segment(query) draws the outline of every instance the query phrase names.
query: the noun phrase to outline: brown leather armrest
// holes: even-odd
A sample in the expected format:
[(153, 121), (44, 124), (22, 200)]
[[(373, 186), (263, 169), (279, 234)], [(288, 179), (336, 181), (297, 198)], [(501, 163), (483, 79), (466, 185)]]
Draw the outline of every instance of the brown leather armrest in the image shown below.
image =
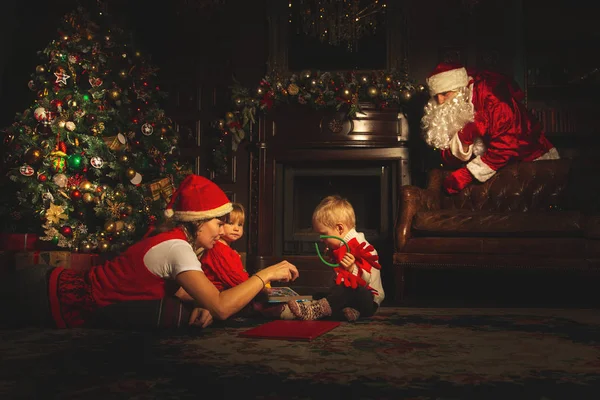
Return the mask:
[(432, 170), (429, 175), (428, 188), (424, 189), (411, 185), (400, 186), (398, 218), (395, 225), (396, 243), (396, 251), (401, 251), (411, 236), (411, 227), (413, 218), (416, 213), (420, 211), (430, 211), (440, 209), (441, 184), (442, 178), (442, 171), (438, 170)]

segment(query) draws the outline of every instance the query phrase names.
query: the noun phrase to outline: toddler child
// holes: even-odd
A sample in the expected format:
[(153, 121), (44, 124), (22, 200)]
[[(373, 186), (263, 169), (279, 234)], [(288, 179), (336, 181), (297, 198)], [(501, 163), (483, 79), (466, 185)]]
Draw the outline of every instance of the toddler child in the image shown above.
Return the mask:
[(366, 240), (364, 234), (356, 231), (355, 227), (356, 223), (354, 210), (349, 201), (339, 196), (335, 195), (326, 197), (318, 204), (313, 213), (312, 220), (313, 230), (321, 235), (337, 236), (343, 239), (349, 246), (349, 252), (340, 240), (332, 238), (326, 238), (322, 239), (328, 249), (328, 253), (334, 262), (340, 264), (335, 269), (336, 276), (335, 283), (331, 288), (329, 294), (324, 298), (308, 302), (301, 302), (289, 301), (288, 305), (291, 311), (298, 319), (307, 320), (314, 320), (330, 316), (339, 319), (345, 319), (349, 321), (356, 321), (360, 316), (369, 317), (375, 314), (385, 296), (380, 274), (381, 267), (379, 263), (377, 251)]

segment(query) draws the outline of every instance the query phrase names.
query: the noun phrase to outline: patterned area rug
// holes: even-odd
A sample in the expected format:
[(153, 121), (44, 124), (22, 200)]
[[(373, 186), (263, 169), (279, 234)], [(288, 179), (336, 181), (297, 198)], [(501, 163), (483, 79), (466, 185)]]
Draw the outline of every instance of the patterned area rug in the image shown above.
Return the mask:
[(189, 399), (210, 398), (241, 399), (366, 399), (370, 398), (436, 400), (465, 399), (530, 399), (543, 400), (600, 398), (600, 312), (596, 310), (504, 309), (440, 309), (384, 308), (376, 317), (356, 323), (346, 323), (310, 342), (242, 338), (237, 334), (265, 321), (240, 319), (213, 325), (204, 331), (185, 329), (174, 331), (146, 332), (97, 330), (0, 330), (0, 399)]

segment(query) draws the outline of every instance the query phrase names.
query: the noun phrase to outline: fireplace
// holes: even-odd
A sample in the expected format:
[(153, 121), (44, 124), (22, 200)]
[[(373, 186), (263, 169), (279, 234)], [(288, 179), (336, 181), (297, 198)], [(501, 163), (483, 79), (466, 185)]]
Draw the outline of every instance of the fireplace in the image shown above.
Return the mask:
[(390, 229), (393, 218), (391, 184), (393, 180), (391, 166), (384, 163), (354, 162), (346, 164), (345, 168), (340, 162), (331, 167), (323, 165), (307, 167), (278, 164), (276, 170), (276, 209), (282, 211), (275, 214), (275, 255), (285, 257), (292, 255), (315, 255), (314, 243), (318, 236), (313, 232), (311, 223), (313, 210), (322, 198), (328, 195), (337, 194), (348, 199), (355, 210), (357, 230), (364, 233), (370, 242), (375, 245), (390, 238)]
[(408, 125), (403, 114), (396, 109), (378, 109), (362, 104), (363, 113), (349, 120), (344, 113), (310, 109), (306, 107), (289, 105), (279, 107), (260, 119), (251, 136), (248, 221), (248, 249), (247, 268), (252, 272), (285, 259), (295, 264), (300, 272), (300, 277), (293, 285), (300, 292), (311, 294), (327, 290), (331, 282), (332, 269), (321, 262), (315, 252), (314, 243), (319, 237), (312, 231), (311, 220), (313, 209), (324, 196), (338, 194), (347, 198), (353, 205), (357, 219), (357, 230), (365, 233), (366, 238), (377, 248), (383, 268), (382, 276), (385, 281), (392, 283), (393, 229), (397, 207), (398, 186), (410, 184), (408, 135)]

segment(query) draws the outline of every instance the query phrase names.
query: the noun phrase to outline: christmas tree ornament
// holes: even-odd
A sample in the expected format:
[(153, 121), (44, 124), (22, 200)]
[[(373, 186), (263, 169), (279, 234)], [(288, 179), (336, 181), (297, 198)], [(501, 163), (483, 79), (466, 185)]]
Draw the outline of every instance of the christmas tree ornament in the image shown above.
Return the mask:
[(87, 192), (88, 193), (84, 193), (82, 197), (83, 202), (88, 203), (92, 203), (94, 201), (94, 197), (91, 193)]
[(26, 165), (22, 165), (19, 169), (20, 174), (24, 176), (28, 177), (32, 176), (35, 172), (33, 168), (29, 165), (25, 164)]
[(65, 85), (67, 84), (67, 79), (71, 78), (72, 77), (68, 75), (62, 70), (53, 74), (56, 76), (56, 80), (55, 82), (56, 84)]
[(109, 251), (111, 246), (109, 242), (105, 240), (102, 240), (98, 242), (98, 249), (99, 251), (104, 253)]
[(76, 128), (76, 124), (72, 121), (68, 121), (65, 123), (65, 127), (68, 131), (73, 132)]
[(40, 65), (36, 66), (36, 70), (35, 68), (36, 73), (41, 74), (45, 73), (46, 69), (43, 65)]
[(94, 168), (99, 169), (104, 165), (104, 162), (101, 157), (95, 156), (91, 158), (90, 163)]
[(90, 253), (93, 249), (93, 247), (90, 243), (86, 241), (82, 241), (80, 244), (79, 248), (80, 252), (85, 253)]
[(50, 153), (49, 157), (51, 166), (51, 170), (56, 173), (60, 173), (65, 171), (66, 167), (66, 160), (67, 154), (61, 151), (54, 151)]
[(65, 174), (59, 173), (55, 175), (54, 175), (52, 179), (54, 184), (55, 184), (60, 188), (64, 188), (66, 187), (68, 182), (68, 179)]
[(36, 121), (40, 122), (45, 121), (47, 117), (46, 110), (44, 107), (39, 107), (34, 110), (34, 114), (33, 114)]
[(81, 169), (82, 165), (82, 160), (81, 155), (77, 154), (72, 154), (68, 156), (67, 157), (67, 165), (71, 171), (78, 171)]
[(136, 172), (135, 176), (130, 180), (131, 183), (135, 185), (139, 185), (142, 182), (143, 178), (141, 174)]
[(92, 189), (92, 185), (93, 186), (91, 182), (87, 180), (83, 180), (79, 185), (79, 188), (82, 190), (88, 191)]
[(37, 86), (35, 82), (32, 80), (31, 79), (28, 83), (28, 87), (31, 91), (35, 91), (37, 90)]
[(42, 150), (33, 146), (26, 151), (24, 155), (24, 159), (27, 163), (31, 165), (35, 165), (39, 164), (42, 160)]
[(148, 136), (152, 135), (154, 130), (153, 126), (151, 124), (147, 123), (146, 123), (142, 125), (141, 130), (143, 134), (143, 135)]
[(126, 171), (126, 175), (129, 180), (133, 179), (135, 177), (137, 172), (132, 168), (128, 168)]
[(61, 228), (60, 233), (65, 236), (67, 237), (71, 237), (73, 235), (73, 231), (71, 227), (71, 226), (66, 225), (62, 227)]
[(42, 182), (42, 183), (47, 181), (47, 175), (43, 174), (38, 174), (38, 181)]
[(81, 191), (80, 191), (76, 189), (76, 190), (71, 191), (70, 196), (72, 200), (79, 200), (81, 199), (83, 195), (82, 195)]
[(48, 136), (52, 134), (53, 133), (50, 125), (45, 123), (38, 123), (35, 129), (35, 133), (41, 136)]

